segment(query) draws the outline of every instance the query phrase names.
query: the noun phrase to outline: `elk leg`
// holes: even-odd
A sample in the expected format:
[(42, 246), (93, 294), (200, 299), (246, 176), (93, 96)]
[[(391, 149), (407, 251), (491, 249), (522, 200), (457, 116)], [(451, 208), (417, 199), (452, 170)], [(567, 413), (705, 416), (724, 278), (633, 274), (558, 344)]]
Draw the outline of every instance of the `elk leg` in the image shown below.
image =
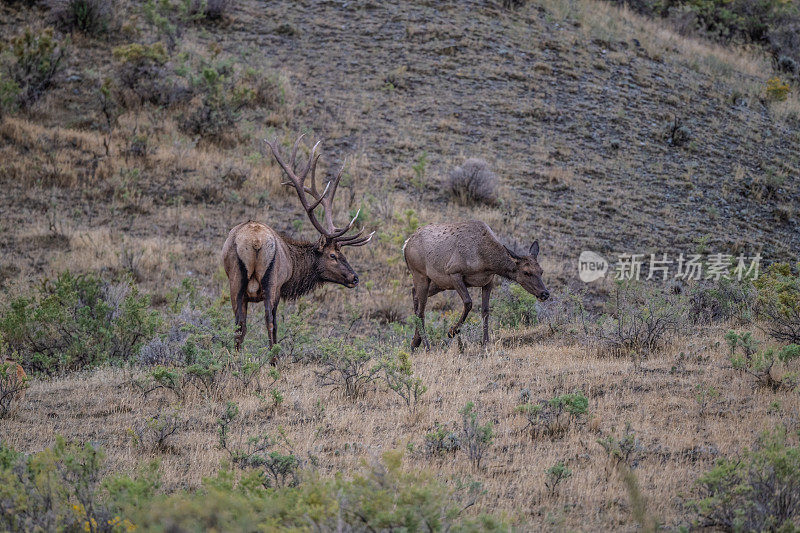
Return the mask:
[(430, 282), (429, 278), (420, 276), (414, 278), (414, 287), (412, 291), (412, 295), (414, 299), (415, 314), (420, 320), (416, 327), (414, 337), (411, 346), (412, 350), (416, 349), (424, 341), (426, 350), (430, 350), (430, 344), (425, 331), (425, 310)]
[(248, 304), (247, 300), (243, 298), (239, 298), (237, 303), (238, 309), (236, 320), (238, 331), (236, 337), (236, 350), (240, 351), (247, 329), (247, 322)]
[(246, 331), (247, 303), (245, 296), (246, 286), (246, 279), (239, 279), (239, 287), (235, 287), (234, 280), (231, 280), (231, 301), (233, 309), (236, 327), (235, 344), (236, 351), (240, 350)]
[[(271, 345), (277, 344), (277, 311), (280, 299), (280, 295), (276, 293), (275, 297), (272, 299), (271, 312), (271, 324), (272, 336)], [(271, 358), (270, 363), (272, 366), (276, 366), (278, 361), (277, 354)]]
[(483, 344), (486, 345), (489, 339), (488, 329), (489, 323), (489, 316), (490, 310), (489, 305), (492, 288), (492, 282), (482, 287), (482, 295), (481, 312), (483, 320)]
[(451, 277), (455, 289), (462, 299), (464, 306), (463, 312), (460, 318), (452, 328), (448, 331), (448, 337), (453, 338), (458, 334), (461, 326), (463, 324), (472, 308), (472, 300), (467, 287), (461, 275), (459, 274), (453, 274)]
[(270, 349), (275, 343), (275, 334), (273, 317), (272, 296), (270, 293), (269, 281), (268, 276), (269, 272), (267, 272), (262, 279), (261, 283), (262, 293), (264, 297), (265, 319), (265, 324), (267, 329)]

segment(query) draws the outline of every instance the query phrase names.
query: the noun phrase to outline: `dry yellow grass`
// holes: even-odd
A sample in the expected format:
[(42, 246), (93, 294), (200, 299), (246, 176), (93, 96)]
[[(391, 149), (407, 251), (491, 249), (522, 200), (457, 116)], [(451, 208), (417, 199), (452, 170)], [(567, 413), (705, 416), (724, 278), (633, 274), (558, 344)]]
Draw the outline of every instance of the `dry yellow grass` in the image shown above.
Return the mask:
[[(484, 354), (472, 346), (462, 355), (453, 344), (448, 350), (414, 355), (414, 371), (429, 388), (414, 414), (391, 391), (379, 385), (355, 402), (318, 386), (312, 365), (281, 363), (282, 377), (276, 386), (286, 400), (275, 410), (248, 392), (231, 388), (210, 400), (191, 393), (182, 405), (169, 393), (153, 393), (145, 398), (131, 383), (142, 371), (104, 370), (45, 381), (35, 380), (13, 418), (4, 421), (2, 440), (22, 451), (33, 452), (51, 445), (56, 435), (100, 444), (107, 451), (112, 469), (131, 472), (143, 461), (158, 457), (166, 488), (198, 486), (202, 478), (215, 472), (227, 454), (217, 448), (216, 420), (228, 400), (238, 402), (242, 414), (232, 431), (234, 447), (250, 436), (284, 430), (295, 452), (303, 461), (315, 456), (321, 475), (354, 472), (361, 460), (377, 457), (389, 448), (414, 447), (407, 455), (408, 468), (434, 469), (444, 481), (470, 477), (482, 483), (486, 491), (475, 509), (501, 512), (532, 530), (544, 528), (578, 530), (636, 530), (625, 486), (597, 439), (609, 435), (620, 436), (628, 423), (641, 443), (634, 472), (647, 502), (647, 514), (672, 527), (686, 522), (687, 515), (680, 502), (692, 493), (693, 481), (721, 455), (735, 455), (752, 444), (759, 432), (783, 423), (796, 430), (800, 400), (796, 393), (755, 389), (750, 379), (730, 369), (721, 343), (722, 327), (674, 342), (666, 351), (643, 362), (639, 370), (626, 358), (600, 358), (588, 348), (548, 343), (505, 348), (518, 342), (508, 334)], [(481, 420), (493, 422), (496, 438), (480, 469), (473, 469), (462, 452), (440, 458), (424, 456), (423, 435), (436, 425), (460, 420), (459, 409), (468, 401), (476, 402)], [(532, 438), (524, 429), (524, 419), (516, 411), (522, 389), (529, 389), (533, 401), (581, 389), (589, 399), (589, 418), (560, 439)], [(129, 429), (149, 416), (177, 408), (185, 427), (170, 442), (173, 452), (140, 451), (133, 444)], [(574, 474), (553, 497), (544, 486), (545, 470), (562, 459)], [(702, 417), (696, 397), (699, 388), (712, 386), (721, 394), (708, 404)]]

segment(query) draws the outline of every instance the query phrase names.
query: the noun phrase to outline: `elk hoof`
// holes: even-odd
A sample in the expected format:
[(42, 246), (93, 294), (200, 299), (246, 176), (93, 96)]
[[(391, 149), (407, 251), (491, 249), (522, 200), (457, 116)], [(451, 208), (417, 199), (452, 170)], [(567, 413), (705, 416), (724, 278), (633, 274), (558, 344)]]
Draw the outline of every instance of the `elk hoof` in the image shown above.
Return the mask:
[(421, 345), (422, 341), (420, 337), (415, 335), (415, 336), (412, 340), (411, 345), (411, 349), (412, 351), (419, 347)]

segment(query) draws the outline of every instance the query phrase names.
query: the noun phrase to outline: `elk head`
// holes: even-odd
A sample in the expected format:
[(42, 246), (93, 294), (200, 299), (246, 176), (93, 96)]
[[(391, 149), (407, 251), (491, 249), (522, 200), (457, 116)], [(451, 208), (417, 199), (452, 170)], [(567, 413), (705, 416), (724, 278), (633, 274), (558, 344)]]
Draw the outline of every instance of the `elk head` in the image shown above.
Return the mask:
[(513, 279), (523, 287), (528, 292), (532, 294), (542, 301), (549, 299), (549, 293), (544, 284), (542, 278), (543, 270), (540, 266), (537, 260), (539, 252), (539, 245), (537, 240), (530, 246), (529, 255), (525, 256), (518, 255), (507, 248), (509, 252), (516, 264)]
[[(358, 217), (360, 209), (347, 225), (338, 228), (333, 221), (332, 205), (345, 166), (346, 160), (333, 180), (328, 181), (322, 193), (318, 191), (315, 174), (317, 163), (320, 156), (316, 151), (322, 141), (317, 142), (312, 149), (308, 160), (302, 169), (298, 171), (296, 159), (298, 148), (304, 135), (300, 135), (294, 144), (289, 165), (283, 160), (277, 140), (264, 141), (270, 148), (274, 157), (289, 179), (285, 184), (294, 187), (311, 223), (320, 234), (319, 239), (313, 249), (314, 269), (320, 280), (339, 284), (352, 288), (358, 284), (359, 279), (342, 252), (344, 246), (363, 246), (371, 240), (374, 232), (362, 237), (364, 228), (352, 235), (346, 235), (353, 227)], [(324, 213), (324, 223), (317, 219), (314, 210), (321, 205)], [(306, 186), (306, 179), (310, 173), (310, 183)]]

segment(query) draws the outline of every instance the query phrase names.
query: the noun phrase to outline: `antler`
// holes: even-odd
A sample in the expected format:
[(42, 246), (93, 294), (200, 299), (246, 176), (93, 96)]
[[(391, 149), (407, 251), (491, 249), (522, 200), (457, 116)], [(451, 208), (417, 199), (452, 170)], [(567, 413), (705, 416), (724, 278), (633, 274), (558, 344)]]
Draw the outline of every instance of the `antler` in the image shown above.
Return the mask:
[[(287, 165), (282, 158), (279, 146), (276, 139), (271, 142), (266, 139), (263, 140), (270, 148), (274, 157), (289, 179), (285, 184), (291, 184), (295, 189), (310, 220), (318, 232), (330, 240), (337, 242), (342, 246), (362, 246), (371, 240), (374, 232), (367, 237), (362, 238), (363, 229), (356, 234), (348, 237), (343, 236), (353, 228), (361, 209), (344, 228), (335, 227), (332, 216), (332, 204), (346, 164), (346, 159), (336, 176), (333, 180), (328, 181), (322, 194), (318, 193), (315, 172), (320, 155), (316, 154), (317, 149), (322, 141), (318, 141), (313, 147), (308, 161), (301, 172), (297, 174), (296, 160), (297, 150), (304, 135), (300, 135), (295, 142), (292, 150), (291, 165)], [(325, 224), (323, 225), (317, 220), (314, 211), (318, 205), (323, 205)], [(304, 185), (310, 171), (311, 177), (310, 186)], [(307, 195), (311, 196), (314, 202), (309, 202)]]

